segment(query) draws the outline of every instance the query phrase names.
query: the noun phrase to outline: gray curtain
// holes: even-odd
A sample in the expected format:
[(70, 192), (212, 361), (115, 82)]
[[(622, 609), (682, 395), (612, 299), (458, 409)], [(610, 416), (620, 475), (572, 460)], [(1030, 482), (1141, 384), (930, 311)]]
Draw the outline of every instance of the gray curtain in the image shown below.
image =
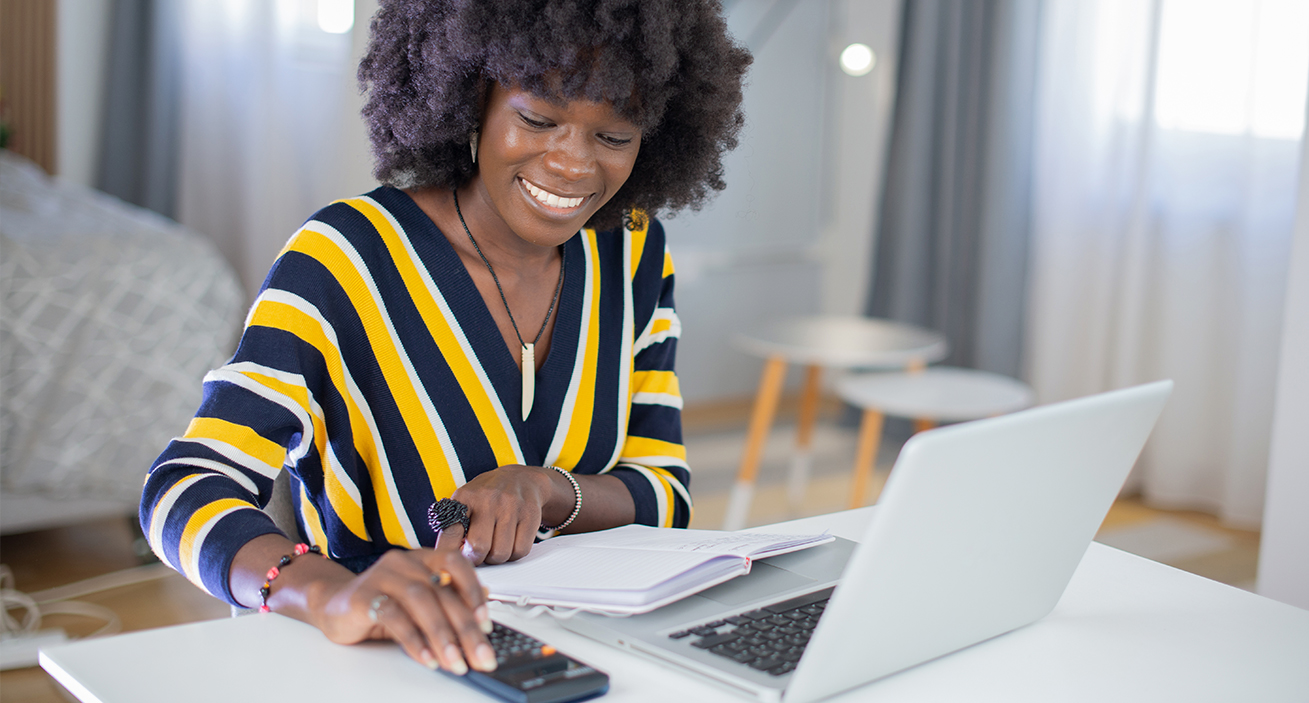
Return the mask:
[(96, 186), (105, 192), (175, 219), (178, 174), (180, 82), (178, 44), (180, 3), (170, 0), (115, 0), (112, 10), (109, 65), (106, 87), (105, 114)]
[(945, 333), (953, 350), (945, 362), (1017, 376), (1021, 373), (1035, 76), (1040, 0), (910, 0), (904, 4), (897, 95), (876, 236), (874, 276), (866, 308), (869, 314), (924, 326)]

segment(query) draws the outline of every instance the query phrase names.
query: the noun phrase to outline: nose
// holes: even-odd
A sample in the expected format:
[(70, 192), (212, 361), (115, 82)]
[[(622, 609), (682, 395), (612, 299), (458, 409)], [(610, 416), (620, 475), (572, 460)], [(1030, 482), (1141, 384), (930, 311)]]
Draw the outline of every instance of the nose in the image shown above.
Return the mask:
[(544, 165), (548, 171), (566, 181), (575, 182), (591, 176), (597, 172), (597, 162), (593, 144), (588, 135), (578, 130), (570, 129), (552, 139), (544, 158)]

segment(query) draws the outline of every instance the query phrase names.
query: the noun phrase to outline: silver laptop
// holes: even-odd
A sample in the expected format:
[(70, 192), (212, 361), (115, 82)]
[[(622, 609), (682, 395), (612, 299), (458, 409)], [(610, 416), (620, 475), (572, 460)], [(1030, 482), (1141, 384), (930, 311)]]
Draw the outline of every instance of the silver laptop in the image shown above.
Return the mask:
[(904, 446), (865, 534), (858, 544), (845, 540), (757, 562), (749, 574), (653, 612), (625, 619), (585, 614), (561, 622), (571, 630), (697, 673), (757, 699), (798, 703), (821, 699), (1027, 625), (1047, 615), (1057, 603), (1131, 469), (1171, 391), (1172, 381), (1163, 381), (917, 434)]

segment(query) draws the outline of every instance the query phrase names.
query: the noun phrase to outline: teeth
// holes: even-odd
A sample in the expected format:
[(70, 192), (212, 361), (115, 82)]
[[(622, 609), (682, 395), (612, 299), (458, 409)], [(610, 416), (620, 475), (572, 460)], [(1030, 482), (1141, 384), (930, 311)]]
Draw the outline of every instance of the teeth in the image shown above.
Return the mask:
[(547, 206), (564, 209), (568, 209), (579, 206), (584, 198), (565, 198), (549, 192), (536, 186), (523, 178), (522, 181), (527, 189), (538, 201)]

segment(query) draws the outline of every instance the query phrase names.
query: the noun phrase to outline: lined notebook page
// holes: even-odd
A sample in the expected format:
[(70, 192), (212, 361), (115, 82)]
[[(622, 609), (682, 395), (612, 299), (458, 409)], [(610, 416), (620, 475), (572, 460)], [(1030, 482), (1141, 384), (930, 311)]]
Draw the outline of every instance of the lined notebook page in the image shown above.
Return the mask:
[(568, 588), (602, 590), (646, 590), (718, 556), (713, 554), (684, 551), (642, 551), (634, 558), (631, 552), (589, 547), (554, 549), (543, 549), (552, 539), (535, 547), (528, 556), (516, 562), (477, 568), (477, 574), (482, 583), (496, 593), (521, 593), (523, 588)]

